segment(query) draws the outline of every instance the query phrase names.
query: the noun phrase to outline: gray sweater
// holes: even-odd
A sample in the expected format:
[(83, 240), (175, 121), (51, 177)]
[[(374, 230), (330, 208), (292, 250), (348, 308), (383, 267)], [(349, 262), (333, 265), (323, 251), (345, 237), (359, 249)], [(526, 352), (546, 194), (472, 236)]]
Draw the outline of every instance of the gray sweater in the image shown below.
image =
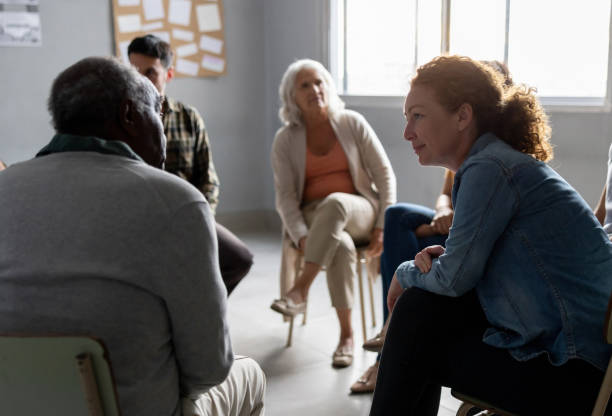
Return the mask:
[(0, 332), (87, 334), (101, 338), (108, 348), (123, 415), (180, 415), (180, 396), (194, 397), (225, 379), (233, 360), (225, 313), (227, 296), (219, 272), (213, 221), (207, 203), (198, 190), (179, 178), (126, 157), (88, 152), (69, 152), (53, 154), (15, 165), (0, 173)]

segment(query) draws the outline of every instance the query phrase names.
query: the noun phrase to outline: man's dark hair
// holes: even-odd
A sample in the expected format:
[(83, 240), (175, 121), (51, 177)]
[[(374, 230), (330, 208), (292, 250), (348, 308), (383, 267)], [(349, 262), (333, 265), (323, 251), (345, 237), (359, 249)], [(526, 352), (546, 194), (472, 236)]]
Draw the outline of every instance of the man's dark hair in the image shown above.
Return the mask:
[(155, 36), (148, 33), (147, 35), (133, 39), (128, 47), (128, 56), (132, 53), (138, 53), (155, 58), (159, 58), (161, 63), (166, 70), (172, 65), (173, 54), (170, 45), (170, 44)]

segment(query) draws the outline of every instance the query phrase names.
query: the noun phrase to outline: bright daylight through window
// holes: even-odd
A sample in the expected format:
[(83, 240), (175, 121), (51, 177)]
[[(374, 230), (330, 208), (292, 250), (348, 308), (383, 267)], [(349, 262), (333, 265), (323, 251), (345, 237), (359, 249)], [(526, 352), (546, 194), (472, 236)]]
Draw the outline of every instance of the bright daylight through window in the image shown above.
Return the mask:
[(537, 87), (539, 96), (546, 97), (603, 101), (607, 91), (608, 57), (610, 33), (610, 0), (585, 0), (578, 2), (550, 0), (403, 0), (333, 0), (331, 14), (331, 66), (341, 92), (347, 95), (405, 95), (410, 80), (418, 66), (443, 53), (466, 55), (478, 60), (498, 60), (507, 63), (515, 81)]

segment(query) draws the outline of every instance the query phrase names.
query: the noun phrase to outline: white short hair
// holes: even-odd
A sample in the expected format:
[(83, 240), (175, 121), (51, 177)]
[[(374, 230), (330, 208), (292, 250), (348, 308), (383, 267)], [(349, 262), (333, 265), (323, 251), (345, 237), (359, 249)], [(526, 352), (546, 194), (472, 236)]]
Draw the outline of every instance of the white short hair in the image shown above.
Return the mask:
[(297, 74), (304, 69), (314, 69), (322, 79), (324, 83), (328, 98), (328, 113), (330, 117), (344, 109), (345, 105), (338, 95), (331, 75), (321, 63), (310, 59), (301, 59), (294, 62), (288, 67), (283, 76), (279, 88), (279, 95), (281, 102), (281, 107), (279, 111), (279, 119), (286, 125), (300, 126), (303, 125), (302, 113), (295, 101), (294, 87)]

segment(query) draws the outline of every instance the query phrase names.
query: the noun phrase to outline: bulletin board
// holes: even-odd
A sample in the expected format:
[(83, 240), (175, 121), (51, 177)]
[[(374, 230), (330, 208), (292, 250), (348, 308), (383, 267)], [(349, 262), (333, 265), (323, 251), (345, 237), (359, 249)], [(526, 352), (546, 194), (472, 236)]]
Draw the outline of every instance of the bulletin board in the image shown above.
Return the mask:
[(227, 70), (226, 57), (226, 47), (224, 37), (223, 0), (112, 0), (116, 55), (128, 64), (127, 48), (133, 38), (147, 34), (153, 34), (170, 43), (174, 53), (175, 77), (201, 77), (225, 75)]

